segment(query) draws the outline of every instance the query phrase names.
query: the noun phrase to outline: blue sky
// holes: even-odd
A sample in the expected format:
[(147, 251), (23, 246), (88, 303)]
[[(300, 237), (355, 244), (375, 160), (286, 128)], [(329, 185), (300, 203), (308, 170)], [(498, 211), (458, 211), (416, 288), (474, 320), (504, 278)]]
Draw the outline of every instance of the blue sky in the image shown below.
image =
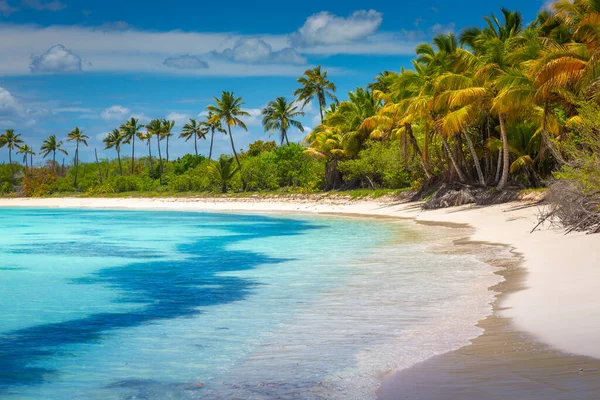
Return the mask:
[[(132, 0), (0, 0), (0, 129), (13, 128), (36, 150), (50, 133), (62, 137), (77, 125), (91, 138), (88, 149), (81, 151), (82, 159), (90, 160), (96, 147), (101, 155), (113, 157), (112, 152), (103, 150), (102, 137), (132, 115), (146, 122), (151, 118), (168, 117), (177, 121), (175, 132), (190, 118), (196, 117), (215, 96), (228, 89), (243, 97), (251, 117), (247, 118), (249, 132), (234, 131), (236, 147), (241, 148), (256, 139), (269, 139), (260, 125), (260, 109), (269, 101), (279, 96), (291, 97), (297, 85), (295, 80), (306, 68), (321, 64), (338, 87), (338, 98), (343, 99), (348, 91), (367, 84), (380, 70), (396, 70), (409, 65), (415, 45), (441, 32), (459, 32), (465, 27), (483, 23), (482, 17), (503, 7), (520, 10), (529, 22), (544, 5), (545, 0), (482, 0), (375, 2), (350, 0), (342, 2), (255, 2), (231, 0), (223, 10), (221, 2), (173, 1), (166, 7), (164, 2)], [(317, 124), (317, 109), (309, 104), (303, 123), (309, 128)], [(178, 140), (172, 147), (170, 154), (180, 155), (191, 150), (190, 145)], [(215, 144), (217, 152), (228, 152), (228, 138), (220, 137)], [(291, 138), (298, 141), (304, 136), (297, 131)], [(0, 161), (7, 160), (6, 151), (0, 151)], [(207, 142), (200, 146), (206, 154)]]

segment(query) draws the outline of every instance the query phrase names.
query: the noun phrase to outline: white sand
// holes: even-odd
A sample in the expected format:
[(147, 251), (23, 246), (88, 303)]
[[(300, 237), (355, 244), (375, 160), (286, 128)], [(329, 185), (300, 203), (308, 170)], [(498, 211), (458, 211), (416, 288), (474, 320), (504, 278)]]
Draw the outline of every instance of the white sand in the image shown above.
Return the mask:
[(543, 227), (532, 234), (528, 233), (537, 224), (538, 207), (521, 208), (519, 203), (481, 208), (469, 206), (431, 211), (423, 211), (415, 204), (392, 204), (373, 201), (357, 201), (329, 200), (319, 201), (295, 200), (267, 201), (253, 198), (236, 200), (214, 199), (91, 199), (68, 198), (64, 199), (0, 199), (0, 206), (112, 208), (220, 211), (344, 213), (412, 218), (419, 221), (469, 224), (475, 228), (473, 240), (508, 244), (525, 257), (524, 265), (528, 272), (526, 280), (527, 289), (509, 296), (502, 305), (506, 309), (502, 313), (513, 320), (518, 328), (533, 335), (542, 341), (562, 351), (600, 358), (600, 235), (586, 235), (577, 233), (566, 236), (559, 230)]

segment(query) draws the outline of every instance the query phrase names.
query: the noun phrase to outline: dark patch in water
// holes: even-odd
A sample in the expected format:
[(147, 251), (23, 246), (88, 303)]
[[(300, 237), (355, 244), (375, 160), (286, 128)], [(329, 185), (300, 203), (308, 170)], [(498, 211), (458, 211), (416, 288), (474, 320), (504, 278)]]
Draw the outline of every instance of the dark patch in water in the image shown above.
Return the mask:
[[(177, 246), (179, 254), (186, 255), (183, 260), (158, 260), (106, 268), (84, 278), (73, 280), (74, 284), (82, 285), (101, 284), (111, 286), (126, 294), (118, 301), (127, 303), (144, 304), (144, 308), (129, 312), (92, 314), (84, 318), (58, 323), (38, 325), (0, 335), (0, 394), (15, 386), (37, 384), (49, 379), (59, 371), (32, 366), (36, 362), (59, 355), (63, 356), (62, 346), (67, 345), (98, 342), (115, 330), (129, 328), (164, 320), (197, 315), (201, 313), (197, 308), (243, 300), (257, 284), (253, 280), (222, 276), (220, 272), (248, 270), (265, 263), (278, 263), (284, 261), (248, 251), (236, 251), (227, 249), (230, 245), (247, 239), (295, 235), (317, 227), (302, 221), (267, 218), (268, 217), (187, 213), (112, 212), (108, 211), (70, 211), (56, 210), (42, 212), (53, 220), (59, 214), (71, 213), (67, 217), (92, 220), (104, 215), (102, 222), (117, 221), (121, 224), (143, 224), (145, 218), (151, 217), (155, 228), (157, 220), (166, 224), (178, 223), (203, 228), (217, 222), (220, 228), (229, 231), (233, 235), (205, 238)], [(61, 246), (32, 244), (28, 251), (47, 252), (43, 247), (49, 247), (48, 254), (67, 253), (84, 251), (76, 242), (69, 242)], [(98, 244), (93, 248), (96, 256), (115, 255), (115, 247)], [(140, 250), (121, 248), (137, 258), (146, 258), (151, 260), (156, 257)], [(35, 213), (28, 211), (30, 218), (39, 218)], [(142, 394), (148, 396), (148, 392), (144, 389)], [(133, 384), (139, 381), (126, 381)]]

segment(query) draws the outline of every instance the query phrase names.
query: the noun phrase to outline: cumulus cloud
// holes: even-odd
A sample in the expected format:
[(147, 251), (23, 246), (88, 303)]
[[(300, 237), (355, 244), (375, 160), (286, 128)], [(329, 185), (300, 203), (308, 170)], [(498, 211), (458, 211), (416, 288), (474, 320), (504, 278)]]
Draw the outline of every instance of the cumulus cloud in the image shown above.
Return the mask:
[(36, 73), (67, 73), (80, 72), (82, 69), (82, 62), (81, 57), (62, 45), (59, 44), (52, 47), (44, 53), (38, 56), (32, 56), (30, 67), (31, 72)]
[(17, 116), (23, 113), (23, 107), (17, 99), (7, 90), (1, 87), (0, 88), (0, 117), (10, 117)]
[(292, 48), (284, 48), (275, 52), (270, 44), (259, 38), (242, 38), (237, 40), (233, 47), (225, 49), (221, 53), (217, 52), (212, 52), (212, 56), (220, 56), (233, 61), (241, 63), (269, 63), (292, 64), (305, 64), (307, 60)]
[(334, 15), (328, 12), (320, 12), (309, 17), (301, 28), (290, 36), (290, 41), (294, 47), (302, 47), (315, 45), (348, 43), (354, 41), (364, 38), (376, 32), (382, 22), (382, 14), (374, 10), (360, 10), (356, 11), (346, 18)]
[(3, 16), (8, 16), (16, 11), (17, 11), (17, 9), (13, 7), (10, 6), (6, 0), (0, 0), (0, 14), (5, 15)]
[(101, 112), (101, 117), (106, 120), (122, 120), (126, 119), (130, 111), (129, 109), (119, 105), (114, 105), (106, 109)]
[(45, 11), (43, 10), (52, 11), (59, 11), (67, 7), (67, 5), (57, 0), (50, 1), (32, 0), (22, 0), (21, 3), (22, 6), (31, 8), (38, 11)]
[(430, 28), (431, 32), (435, 34), (447, 34), (455, 32), (455, 27), (456, 29), (455, 23), (450, 23), (446, 25), (437, 23)]
[(181, 69), (204, 69), (209, 68), (209, 64), (196, 56), (186, 55), (176, 57), (170, 57), (166, 59), (163, 63), (164, 66), (172, 68)]
[(171, 121), (175, 121), (177, 126), (183, 125), (183, 124), (187, 123), (188, 118), (186, 114), (179, 113), (175, 112), (170, 112), (166, 117), (166, 119)]

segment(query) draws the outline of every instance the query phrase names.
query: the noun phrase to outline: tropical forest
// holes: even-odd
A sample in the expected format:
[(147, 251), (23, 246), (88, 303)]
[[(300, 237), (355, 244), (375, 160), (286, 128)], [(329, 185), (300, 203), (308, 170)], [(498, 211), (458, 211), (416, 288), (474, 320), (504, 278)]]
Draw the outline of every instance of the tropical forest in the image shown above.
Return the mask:
[[(79, 162), (79, 149), (87, 145), (89, 137), (78, 128), (46, 137), (40, 149), (27, 144), (27, 136), (7, 128), (0, 137), (0, 145), (8, 153), (8, 163), (0, 165), (0, 193), (5, 196), (111, 196), (144, 193), (151, 195), (281, 193), (301, 194), (358, 190), (364, 192), (398, 194), (408, 192), (413, 200), (426, 200), (426, 207), (441, 207), (468, 203), (489, 204), (513, 199), (524, 191), (544, 191), (552, 207), (550, 213), (572, 229), (600, 232), (600, 0), (558, 0), (528, 24), (518, 11), (501, 9), (457, 34), (438, 34), (431, 43), (418, 44), (410, 69), (382, 71), (366, 86), (345, 94), (337, 93), (334, 80), (319, 66), (309, 68), (297, 79), (297, 90), (285, 97), (277, 97), (261, 111), (264, 131), (272, 135), (273, 141), (256, 141), (243, 150), (236, 147), (235, 131), (246, 130), (244, 100), (239, 94), (226, 91), (215, 97), (206, 110), (198, 110), (199, 117), (177, 127), (174, 121), (159, 118), (143, 124), (131, 117), (104, 137), (104, 149), (95, 149), (96, 156), (92, 162)], [(307, 130), (299, 120), (309, 102), (319, 106), (320, 124)], [(217, 155), (212, 152), (216, 135), (226, 136), (231, 144), (231, 154)], [(169, 156), (169, 141), (186, 141), (189, 154), (175, 159)], [(292, 142), (287, 135), (292, 131), (304, 132), (304, 141)], [(114, 159), (98, 158), (98, 150), (111, 149)], [(75, 153), (67, 154), (65, 142), (74, 142)]]

